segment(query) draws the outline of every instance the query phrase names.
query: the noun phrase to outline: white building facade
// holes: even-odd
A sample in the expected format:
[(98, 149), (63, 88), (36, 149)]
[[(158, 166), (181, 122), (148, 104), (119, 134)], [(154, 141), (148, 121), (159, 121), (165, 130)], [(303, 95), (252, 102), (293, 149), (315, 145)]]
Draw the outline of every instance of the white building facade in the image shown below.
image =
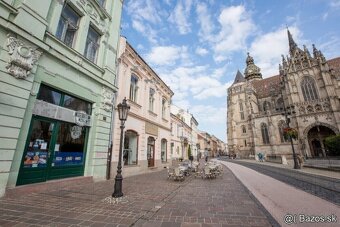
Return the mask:
[[(171, 90), (139, 55), (127, 41), (125, 38), (121, 37), (120, 40), (118, 86), (122, 90), (118, 93), (116, 105), (126, 97), (130, 108), (128, 117), (125, 123), (123, 149), (123, 176), (139, 174), (155, 168), (160, 169), (167, 165), (170, 160), (170, 143), (171, 139), (170, 116), (170, 104), (173, 93)], [(121, 123), (117, 117), (113, 127), (113, 139), (112, 172), (111, 177), (115, 173), (118, 160), (120, 139), (120, 125)]]

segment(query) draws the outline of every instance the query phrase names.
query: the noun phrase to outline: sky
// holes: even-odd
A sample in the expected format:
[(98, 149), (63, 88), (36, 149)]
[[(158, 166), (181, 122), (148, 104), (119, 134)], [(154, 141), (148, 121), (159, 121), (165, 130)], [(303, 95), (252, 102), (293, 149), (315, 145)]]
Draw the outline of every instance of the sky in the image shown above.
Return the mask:
[(248, 52), (254, 58), (255, 64), (261, 68), (263, 78), (277, 75), (282, 54), (288, 55), (287, 26), (299, 47), (306, 46), (312, 54), (312, 44), (322, 51), (327, 60), (340, 56), (340, 0), (228, 0), (124, 0), (121, 28), (121, 33), (147, 63), (170, 88), (174, 93), (172, 103), (192, 113), (199, 124), (198, 128), (211, 134), (226, 142), (227, 88), (231, 86), (238, 69), (243, 73), (246, 66), (245, 60)]

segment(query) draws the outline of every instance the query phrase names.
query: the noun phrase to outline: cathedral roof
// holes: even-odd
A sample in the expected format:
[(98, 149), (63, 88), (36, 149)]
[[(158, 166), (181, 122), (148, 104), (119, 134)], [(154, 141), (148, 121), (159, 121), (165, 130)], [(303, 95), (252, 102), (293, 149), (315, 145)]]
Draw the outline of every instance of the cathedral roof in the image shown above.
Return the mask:
[(238, 70), (233, 84), (235, 84), (241, 82), (245, 82), (245, 79), (241, 72)]
[(262, 98), (271, 96), (271, 91), (270, 91), (274, 86), (275, 91), (280, 91), (280, 77), (281, 76), (277, 75), (275, 76), (274, 76), (260, 80), (255, 80), (251, 82), (253, 86), (256, 91), (258, 98)]
[(335, 74), (336, 75), (340, 76), (340, 57), (336, 57), (338, 58), (331, 59), (327, 61), (328, 64), (330, 68), (334, 70)]
[[(271, 77), (270, 77), (260, 80), (255, 80), (251, 82), (251, 83), (256, 91), (258, 98), (263, 98), (271, 96), (271, 88), (274, 87), (275, 91), (280, 91), (280, 75), (276, 75)], [(331, 59), (327, 61), (329, 67), (335, 71), (335, 74), (340, 76), (340, 57), (336, 57), (338, 58)]]

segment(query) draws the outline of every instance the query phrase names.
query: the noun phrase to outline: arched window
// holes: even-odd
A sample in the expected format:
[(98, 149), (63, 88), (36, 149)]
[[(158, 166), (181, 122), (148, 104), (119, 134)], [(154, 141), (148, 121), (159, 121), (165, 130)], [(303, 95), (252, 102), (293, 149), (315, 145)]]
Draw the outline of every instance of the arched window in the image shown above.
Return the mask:
[(270, 108), (270, 103), (268, 101), (264, 101), (263, 106), (263, 111), (266, 111), (270, 109), (271, 107)]
[(246, 126), (242, 125), (241, 128), (242, 126), (242, 133), (246, 133)]
[(131, 130), (127, 130), (125, 133), (124, 141), (123, 158), (124, 165), (136, 165), (138, 161), (138, 136), (137, 132)]
[(318, 97), (315, 85), (315, 81), (310, 77), (306, 77), (302, 80), (301, 85), (301, 87), (305, 102), (306, 101), (310, 101), (318, 99)]
[(166, 139), (162, 139), (161, 142), (161, 160), (162, 162), (166, 162), (167, 160), (167, 141)]
[(263, 138), (263, 144), (269, 144), (269, 140), (268, 127), (265, 123), (262, 123), (261, 126), (262, 140)]
[(285, 121), (281, 120), (280, 122), (279, 120), (278, 127), (279, 133), (282, 144), (283, 142), (287, 142), (288, 140), (283, 136), (284, 128), (286, 128), (286, 124)]
[(137, 102), (138, 86), (138, 77), (135, 75), (131, 75), (130, 92), (130, 93), (129, 99), (132, 101)]

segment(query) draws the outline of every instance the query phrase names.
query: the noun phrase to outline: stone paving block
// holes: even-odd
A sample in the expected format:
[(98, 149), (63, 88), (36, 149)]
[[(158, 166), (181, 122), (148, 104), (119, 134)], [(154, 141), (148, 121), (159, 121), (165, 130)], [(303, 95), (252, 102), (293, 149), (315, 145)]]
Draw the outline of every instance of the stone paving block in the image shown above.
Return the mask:
[[(23, 224), (41, 224), (45, 226), (132, 226), (157, 227), (172, 226), (194, 227), (232, 225), (251, 226), (255, 225), (262, 226), (270, 226), (268, 219), (252, 198), (247, 190), (240, 183), (226, 167), (223, 178), (204, 180), (200, 178), (188, 177), (182, 182), (167, 180), (165, 170), (131, 177), (124, 178), (123, 191), (125, 196), (119, 200), (110, 199), (112, 194), (113, 180), (69, 185), (65, 183), (59, 187), (53, 187), (42, 193), (36, 192), (25, 196), (25, 200), (14, 197), (0, 198), (0, 222), (10, 225), (14, 222), (16, 225)], [(36, 221), (40, 217), (41, 222)]]

